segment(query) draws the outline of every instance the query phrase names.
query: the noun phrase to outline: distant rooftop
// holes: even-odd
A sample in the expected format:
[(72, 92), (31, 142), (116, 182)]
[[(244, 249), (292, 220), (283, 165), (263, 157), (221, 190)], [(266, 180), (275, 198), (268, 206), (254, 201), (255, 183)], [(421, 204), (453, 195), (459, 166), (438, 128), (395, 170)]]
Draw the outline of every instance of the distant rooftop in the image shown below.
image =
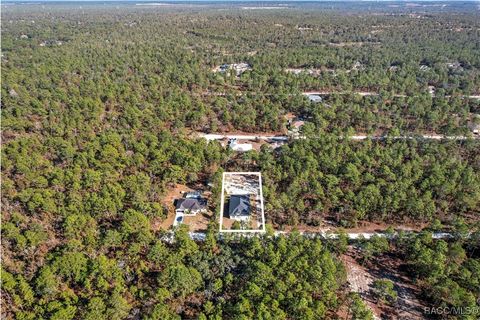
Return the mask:
[(310, 94), (309, 96), (308, 94), (308, 99), (312, 102), (316, 103), (321, 102), (323, 101), (322, 97), (318, 95)]

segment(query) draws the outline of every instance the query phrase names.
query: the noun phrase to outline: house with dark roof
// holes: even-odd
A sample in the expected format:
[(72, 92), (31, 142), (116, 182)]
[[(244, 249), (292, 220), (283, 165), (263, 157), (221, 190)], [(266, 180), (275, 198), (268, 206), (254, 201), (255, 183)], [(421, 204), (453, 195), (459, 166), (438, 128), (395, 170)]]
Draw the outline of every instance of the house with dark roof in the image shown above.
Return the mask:
[(249, 219), (251, 215), (251, 211), (250, 196), (248, 195), (231, 195), (229, 202), (229, 211), (228, 209), (229, 218), (237, 220), (241, 220), (243, 221)]
[(177, 199), (175, 205), (175, 211), (177, 216), (181, 215), (186, 216), (193, 216), (200, 212), (206, 212), (207, 208), (207, 200), (203, 198), (180, 198), (182, 199)]

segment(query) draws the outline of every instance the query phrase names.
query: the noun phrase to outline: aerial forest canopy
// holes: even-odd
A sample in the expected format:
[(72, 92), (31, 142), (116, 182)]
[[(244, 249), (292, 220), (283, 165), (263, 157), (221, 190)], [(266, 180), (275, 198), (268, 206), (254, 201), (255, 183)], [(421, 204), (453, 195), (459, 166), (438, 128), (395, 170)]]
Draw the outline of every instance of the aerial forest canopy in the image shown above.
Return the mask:
[[(315, 227), (328, 220), (342, 227), (354, 227), (366, 221), (386, 223), (443, 223), (447, 229), (460, 225), (473, 229), (480, 219), (480, 140), (472, 135), (471, 125), (480, 122), (480, 19), (475, 8), (457, 3), (450, 12), (433, 7), (420, 14), (408, 9), (386, 11), (385, 6), (308, 4), (273, 10), (248, 10), (221, 4), (154, 6), (137, 6), (133, 4), (61, 4), (2, 5), (1, 105), (2, 109), (2, 272), (1, 276), (2, 306), (6, 319), (332, 319), (344, 313), (353, 319), (372, 319), (372, 314), (356, 295), (347, 294), (346, 276), (338, 243), (305, 238), (295, 232), (278, 238), (268, 234), (257, 238), (217, 240), (217, 224), (212, 219), (204, 242), (193, 242), (184, 226), (176, 229), (173, 242), (159, 225), (169, 214), (162, 200), (175, 184), (206, 185), (217, 196), (222, 171), (261, 171), (264, 178), (265, 215), (268, 224), (279, 230), (302, 226)], [(440, 244), (438, 256), (445, 261), (454, 261), (454, 269), (427, 270), (436, 246), (427, 235), (390, 245), (391, 253), (405, 257), (425, 290), (437, 289), (425, 298), (451, 305), (474, 305), (479, 293), (478, 243)], [(301, 139), (292, 139), (276, 150), (267, 147), (237, 155), (217, 142), (197, 138), (196, 133), (236, 132), (285, 134), (288, 114), (300, 115), (305, 121)], [(213, 72), (219, 65), (245, 62), (252, 68), (241, 74)], [(462, 293), (452, 302), (440, 293), (444, 279)], [(429, 141), (414, 138), (425, 133), (464, 137), (459, 139)], [(357, 141), (348, 138), (355, 134), (381, 134), (388, 138)], [(323, 92), (322, 103), (313, 103), (302, 93)], [(218, 197), (209, 204), (218, 214)], [(395, 139), (404, 135), (413, 139)]]
[(317, 225), (325, 218), (332, 217), (345, 226), (351, 226), (362, 220), (393, 222), (406, 221), (427, 222), (437, 218), (448, 221), (453, 221), (459, 217), (467, 217), (478, 219), (480, 191), (478, 143), (468, 142), (460, 146), (455, 142), (444, 143), (388, 140), (384, 143), (372, 142), (359, 143), (354, 141), (349, 143), (330, 138), (324, 139), (300, 140), (283, 149), (281, 154), (276, 158), (269, 152), (264, 152), (259, 155), (259, 161), (262, 171), (266, 173), (265, 192), (271, 219), (280, 225), (302, 223)]

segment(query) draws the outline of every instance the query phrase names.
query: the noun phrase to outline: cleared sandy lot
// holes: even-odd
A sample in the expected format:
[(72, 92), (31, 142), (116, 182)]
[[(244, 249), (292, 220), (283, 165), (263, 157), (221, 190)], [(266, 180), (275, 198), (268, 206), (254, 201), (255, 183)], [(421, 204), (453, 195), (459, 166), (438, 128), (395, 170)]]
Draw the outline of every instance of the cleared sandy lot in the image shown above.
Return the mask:
[[(220, 225), (220, 232), (265, 232), (265, 223), (262, 186), (261, 173), (257, 172), (224, 172), (222, 182), (221, 202)], [(241, 195), (249, 196), (250, 216), (247, 220), (239, 222), (240, 228), (234, 228), (235, 219), (231, 219), (228, 214), (230, 200), (232, 195), (243, 196)]]

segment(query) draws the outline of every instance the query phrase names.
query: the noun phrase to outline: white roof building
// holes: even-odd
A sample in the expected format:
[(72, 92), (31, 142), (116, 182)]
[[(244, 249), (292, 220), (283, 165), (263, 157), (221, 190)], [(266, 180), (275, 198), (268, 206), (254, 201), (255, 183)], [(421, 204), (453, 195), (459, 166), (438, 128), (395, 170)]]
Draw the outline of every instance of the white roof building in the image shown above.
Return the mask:
[(241, 63), (227, 64), (223, 64), (219, 66), (214, 69), (214, 72), (226, 73), (230, 71), (231, 70), (233, 70), (238, 77), (240, 75), (246, 71), (252, 70), (251, 66), (249, 64), (245, 63)]
[(231, 139), (228, 141), (228, 145), (232, 150), (240, 152), (244, 152), (252, 150), (253, 148), (252, 144), (245, 143), (239, 144), (237, 141), (237, 139)]
[(474, 135), (479, 135), (480, 133), (480, 116), (475, 116), (473, 120), (473, 121), (470, 122), (468, 126), (471, 131)]
[(311, 102), (318, 103), (323, 101), (321, 100), (323, 100), (321, 96), (312, 94), (310, 94), (309, 93), (308, 98)]

